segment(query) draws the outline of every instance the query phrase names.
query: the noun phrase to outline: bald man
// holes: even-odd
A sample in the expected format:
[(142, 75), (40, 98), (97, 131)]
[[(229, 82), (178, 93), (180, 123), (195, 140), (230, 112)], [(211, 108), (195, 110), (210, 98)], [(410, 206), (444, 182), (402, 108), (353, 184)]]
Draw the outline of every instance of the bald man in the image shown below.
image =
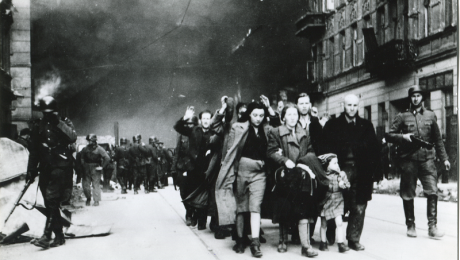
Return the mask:
[(358, 116), (359, 104), (359, 98), (355, 95), (347, 95), (344, 99), (344, 112), (337, 118), (329, 120), (325, 125), (323, 131), (324, 145), (324, 149), (323, 153), (332, 153), (337, 154), (339, 162), (340, 168), (346, 172), (351, 184), (348, 195), (345, 202), (345, 212), (349, 210), (349, 218), (346, 236), (349, 248), (359, 251), (364, 250), (364, 246), (360, 244), (360, 239), (364, 223), (365, 211), (367, 206), (367, 202), (372, 199), (373, 182), (381, 179), (382, 175), (379, 156), (380, 144), (376, 136), (373, 124), (369, 121)]

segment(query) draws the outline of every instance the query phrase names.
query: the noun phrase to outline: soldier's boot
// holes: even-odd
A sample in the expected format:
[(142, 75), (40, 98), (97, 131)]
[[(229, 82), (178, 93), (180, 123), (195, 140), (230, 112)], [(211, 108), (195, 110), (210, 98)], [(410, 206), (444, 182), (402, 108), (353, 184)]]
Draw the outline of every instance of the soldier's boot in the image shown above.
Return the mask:
[(127, 194), (126, 188), (122, 188), (121, 194)]
[(86, 206), (90, 206), (91, 204), (90, 205), (91, 199), (92, 198), (87, 198), (86, 205)]
[(55, 235), (55, 237), (53, 241), (50, 245), (50, 247), (57, 247), (65, 244), (65, 239), (64, 234), (62, 230), (62, 227), (60, 227), (53, 231)]
[(49, 248), (51, 243), (52, 225), (53, 218), (52, 217), (48, 217), (45, 224), (45, 227), (43, 236), (39, 239), (34, 241), (33, 244), (38, 247), (43, 247), (41, 248), (47, 249)]
[(436, 226), (437, 222), (437, 195), (428, 195), (427, 198), (427, 214), (429, 230), (429, 237), (435, 239), (439, 239), (444, 236), (444, 232), (439, 231)]
[(410, 237), (417, 237), (415, 226), (414, 206), (414, 201), (413, 199), (411, 200), (403, 200), (403, 204), (406, 221), (407, 231), (407, 236)]

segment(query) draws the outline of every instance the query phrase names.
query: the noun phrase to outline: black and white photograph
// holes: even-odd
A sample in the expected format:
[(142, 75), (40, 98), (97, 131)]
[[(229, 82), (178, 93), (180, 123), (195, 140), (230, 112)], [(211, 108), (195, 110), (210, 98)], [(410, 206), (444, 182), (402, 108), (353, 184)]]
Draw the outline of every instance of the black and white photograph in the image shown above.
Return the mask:
[(458, 57), (459, 41), (458, 0), (0, 0), (0, 259), (17, 260), (102, 260), (236, 260), (240, 259), (409, 260), (459, 260), (459, 222)]

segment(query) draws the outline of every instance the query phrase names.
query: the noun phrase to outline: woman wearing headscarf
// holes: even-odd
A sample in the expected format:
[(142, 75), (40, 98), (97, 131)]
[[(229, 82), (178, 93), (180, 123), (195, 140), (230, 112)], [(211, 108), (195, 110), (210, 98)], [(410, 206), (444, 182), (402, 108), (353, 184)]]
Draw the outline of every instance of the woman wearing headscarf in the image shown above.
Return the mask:
[(310, 141), (309, 133), (298, 124), (300, 113), (296, 105), (289, 103), (283, 108), (281, 115), (282, 125), (270, 131), (269, 136), (267, 155), (280, 169), (276, 171), (277, 184), (274, 190), (276, 197), (274, 211), (273, 222), (279, 222), (280, 237), (278, 249), (278, 252), (283, 253), (287, 251), (287, 242), (288, 228), (292, 222), (298, 222), (299, 231), (302, 248), (301, 252), (302, 256), (313, 257), (319, 254), (313, 249), (310, 243), (309, 226), (317, 216), (318, 212), (317, 196), (322, 189), (318, 190), (317, 187), (323, 187), (328, 182), (320, 163), (316, 157)]

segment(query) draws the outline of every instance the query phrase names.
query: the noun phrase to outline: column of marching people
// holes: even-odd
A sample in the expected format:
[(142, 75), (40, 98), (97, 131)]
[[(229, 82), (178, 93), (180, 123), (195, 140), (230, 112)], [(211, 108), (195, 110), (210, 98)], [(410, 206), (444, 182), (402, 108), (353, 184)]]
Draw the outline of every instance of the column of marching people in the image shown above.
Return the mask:
[[(279, 226), (279, 243), (277, 249), (279, 253), (287, 253), (289, 244), (301, 244), (301, 256), (314, 257), (319, 253), (311, 246), (317, 243), (319, 251), (328, 251), (328, 245), (337, 243), (339, 252), (344, 253), (351, 249), (358, 251), (366, 250), (361, 241), (367, 205), (372, 198), (373, 183), (382, 180), (381, 148), (372, 123), (358, 115), (360, 98), (352, 93), (343, 98), (344, 112), (336, 118), (326, 114), (318, 120), (318, 109), (313, 108), (309, 96), (301, 92), (292, 103), (282, 98), (274, 111), (267, 96), (261, 95), (259, 101), (235, 104), (233, 98), (222, 96), (221, 107), (215, 111), (204, 110), (196, 115), (194, 107), (190, 105), (173, 126), (177, 133), (177, 143), (173, 157), (157, 137), (151, 136), (147, 145), (143, 142), (140, 134), (134, 135), (131, 143), (125, 138), (120, 138), (120, 145), (114, 149), (105, 149), (99, 145), (97, 135), (89, 133), (86, 137), (88, 144), (73, 158), (77, 136), (71, 119), (59, 117), (56, 102), (52, 97), (44, 97), (39, 104), (43, 117), (35, 121), (31, 130), (20, 133), (30, 153), (26, 181), (30, 184), (40, 172), (39, 186), (43, 193), (47, 214), (44, 235), (32, 244), (44, 248), (55, 247), (65, 244), (59, 208), (62, 202), (68, 201), (72, 192), (73, 167), (77, 174), (77, 181), (82, 183), (87, 206), (98, 206), (101, 199), (101, 178), (103, 190), (109, 190), (112, 174), (116, 167), (116, 178), (123, 194), (132, 189), (134, 194), (138, 194), (142, 185), (144, 193), (152, 193), (168, 185), (166, 173), (170, 173), (180, 190), (180, 195), (186, 211), (184, 224), (206, 230), (208, 216), (211, 216), (210, 227), (217, 240), (231, 236), (235, 243), (232, 249), (241, 255), (249, 245), (253, 257), (262, 257), (261, 243), (266, 243), (260, 219), (270, 219)], [(401, 170), (401, 190), (408, 237), (417, 238), (414, 211), (414, 201), (417, 178), (421, 181), (427, 201), (428, 236), (438, 240), (445, 234), (437, 228), (437, 173), (433, 162), (437, 156), (448, 171), (450, 167), (435, 114), (422, 105), (427, 93), (417, 85), (408, 90), (408, 110), (397, 115), (385, 137), (387, 141), (400, 146), (398, 165)], [(320, 242), (312, 240), (318, 218), (320, 221)], [(344, 231), (344, 219), (349, 222)]]
[[(196, 115), (193, 106), (189, 106), (174, 126), (178, 134), (176, 151), (171, 171), (180, 187), (180, 195), (186, 210), (185, 221), (186, 226), (198, 226), (198, 230), (206, 229), (207, 216), (211, 217), (210, 227), (216, 239), (224, 239), (229, 236), (236, 242), (232, 249), (237, 253), (244, 253), (248, 245), (254, 257), (262, 257), (261, 243), (267, 242), (260, 227), (261, 218), (270, 219), (279, 225), (279, 253), (287, 252), (289, 243), (302, 245), (300, 255), (313, 258), (319, 254), (311, 245), (317, 243), (319, 251), (328, 251), (328, 245), (337, 243), (339, 252), (344, 253), (351, 249), (358, 251), (366, 250), (361, 241), (367, 205), (372, 198), (373, 184), (383, 179), (380, 152), (381, 148), (372, 123), (358, 115), (360, 98), (352, 93), (343, 98), (344, 110), (338, 117), (331, 117), (327, 114), (318, 119), (318, 109), (312, 106), (309, 95), (301, 92), (293, 103), (280, 99), (274, 111), (267, 96), (261, 95), (259, 101), (235, 104), (234, 100), (226, 96), (221, 98), (222, 107), (215, 111), (205, 110)], [(416, 237), (414, 218), (413, 200), (416, 180), (421, 180), (428, 197), (429, 238), (440, 239), (444, 234), (436, 228), (436, 170), (423, 165), (432, 163), (436, 153), (444, 162), (446, 169), (450, 168), (434, 114), (423, 107), (424, 91), (418, 86), (408, 91), (408, 111), (398, 115), (386, 136), (388, 141), (407, 148), (408, 154), (402, 155), (401, 162), (412, 165), (418, 163), (425, 168), (416, 172), (406, 167), (407, 175), (401, 179), (401, 192), (409, 237)], [(422, 135), (404, 127), (403, 119), (412, 122), (409, 115), (420, 115), (428, 129), (424, 129)], [(313, 241), (313, 235), (318, 218), (320, 220), (319, 243)], [(431, 171), (426, 177), (425, 167)], [(418, 154), (429, 155), (421, 158)], [(344, 220), (348, 222), (345, 230)]]

